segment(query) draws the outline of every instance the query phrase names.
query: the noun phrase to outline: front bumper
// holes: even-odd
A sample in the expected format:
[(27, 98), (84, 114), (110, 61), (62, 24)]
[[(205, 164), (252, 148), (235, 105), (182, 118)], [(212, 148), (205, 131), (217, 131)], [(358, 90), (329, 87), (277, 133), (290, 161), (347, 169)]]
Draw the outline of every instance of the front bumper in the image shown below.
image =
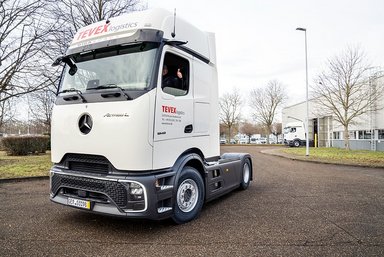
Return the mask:
[(141, 218), (158, 220), (170, 217), (172, 213), (173, 199), (172, 201), (173, 191), (174, 172), (166, 171), (154, 174), (131, 176), (114, 175), (86, 174), (53, 167), (50, 172), (50, 198), (53, 202), (73, 207), (69, 203), (68, 199), (77, 199), (88, 202), (90, 207), (87, 211), (104, 214), (134, 218)]
[(284, 143), (286, 146), (290, 146), (290, 147), (294, 146), (294, 140), (288, 140), (284, 139)]

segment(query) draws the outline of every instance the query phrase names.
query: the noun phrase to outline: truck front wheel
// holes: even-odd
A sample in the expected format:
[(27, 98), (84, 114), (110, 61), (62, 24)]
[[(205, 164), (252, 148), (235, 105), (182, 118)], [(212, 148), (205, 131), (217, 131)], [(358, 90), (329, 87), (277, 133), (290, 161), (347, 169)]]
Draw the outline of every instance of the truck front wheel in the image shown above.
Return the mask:
[(295, 140), (293, 144), (294, 144), (294, 147), (299, 147), (300, 145), (300, 141), (299, 140)]
[(187, 166), (182, 169), (181, 177), (179, 178), (175, 197), (174, 208), (173, 220), (178, 224), (186, 223), (196, 218), (200, 212), (203, 205), (204, 199), (204, 184), (202, 178), (196, 169), (192, 167)]
[(240, 186), (241, 189), (243, 190), (247, 189), (250, 183), (251, 174), (252, 170), (251, 167), (251, 163), (249, 159), (250, 158), (246, 158), (243, 162), (242, 167), (242, 180)]

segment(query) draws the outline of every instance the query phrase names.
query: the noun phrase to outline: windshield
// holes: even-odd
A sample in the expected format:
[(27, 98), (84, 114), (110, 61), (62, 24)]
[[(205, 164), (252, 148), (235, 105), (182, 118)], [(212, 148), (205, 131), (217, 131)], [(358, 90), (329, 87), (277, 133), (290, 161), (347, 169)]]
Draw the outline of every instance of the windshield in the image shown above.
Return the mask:
[(284, 134), (286, 134), (296, 132), (296, 127), (285, 127), (284, 130)]
[(151, 80), (151, 76), (154, 64), (156, 51), (158, 44), (154, 43), (143, 43), (134, 45), (115, 47), (112, 49), (102, 50), (97, 50), (83, 54), (77, 54), (70, 57), (78, 69), (74, 74), (71, 73), (69, 65), (66, 65), (60, 91), (71, 89), (75, 89), (83, 92), (88, 89), (95, 88), (99, 86), (104, 86), (113, 85), (119, 87), (124, 90), (142, 90), (148, 88)]

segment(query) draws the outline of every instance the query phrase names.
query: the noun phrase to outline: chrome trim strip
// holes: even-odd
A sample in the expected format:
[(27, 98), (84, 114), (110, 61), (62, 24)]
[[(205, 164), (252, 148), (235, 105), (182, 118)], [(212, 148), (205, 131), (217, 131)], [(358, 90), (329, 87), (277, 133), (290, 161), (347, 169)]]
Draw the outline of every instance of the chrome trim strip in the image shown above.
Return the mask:
[(158, 213), (162, 213), (172, 210), (172, 207), (161, 207), (157, 209)]
[(171, 189), (175, 186), (171, 185), (162, 185), (164, 186), (160, 186), (160, 190), (164, 190)]

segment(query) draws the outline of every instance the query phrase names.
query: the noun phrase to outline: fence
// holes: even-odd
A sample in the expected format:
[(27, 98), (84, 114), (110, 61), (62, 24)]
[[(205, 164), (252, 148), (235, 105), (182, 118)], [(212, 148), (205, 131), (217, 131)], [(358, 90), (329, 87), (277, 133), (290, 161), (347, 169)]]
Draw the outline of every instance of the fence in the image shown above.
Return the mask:
[[(350, 149), (355, 150), (371, 150), (371, 140), (364, 140), (361, 139), (357, 140), (349, 140), (350, 148)], [(384, 140), (374, 140), (374, 141), (376, 144), (376, 150), (379, 151), (384, 151)], [(336, 139), (332, 140), (332, 146), (338, 148), (344, 148), (344, 140), (334, 140)]]

